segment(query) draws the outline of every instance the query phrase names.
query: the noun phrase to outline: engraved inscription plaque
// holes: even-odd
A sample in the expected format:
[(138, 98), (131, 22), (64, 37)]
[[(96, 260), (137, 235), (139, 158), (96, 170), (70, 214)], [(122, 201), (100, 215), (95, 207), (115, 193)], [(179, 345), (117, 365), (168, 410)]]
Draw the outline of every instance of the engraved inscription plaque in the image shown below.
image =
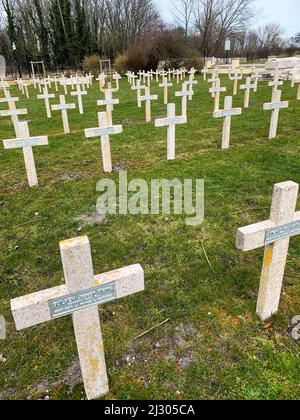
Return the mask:
[(92, 306), (94, 306), (112, 301), (118, 298), (117, 297), (116, 286), (114, 282), (109, 284), (93, 288), (66, 296), (61, 298), (54, 299), (49, 302), (49, 307), (51, 316), (53, 319), (62, 317)]
[(300, 234), (300, 221), (297, 221), (275, 228), (270, 229), (266, 231), (265, 244), (266, 245), (272, 244), (273, 243), (281, 239), (296, 236)]

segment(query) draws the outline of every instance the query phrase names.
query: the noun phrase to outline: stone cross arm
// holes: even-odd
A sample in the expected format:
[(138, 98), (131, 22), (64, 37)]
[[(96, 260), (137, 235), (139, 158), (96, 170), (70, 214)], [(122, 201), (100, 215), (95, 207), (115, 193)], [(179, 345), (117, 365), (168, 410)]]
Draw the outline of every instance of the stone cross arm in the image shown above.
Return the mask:
[(140, 96), (140, 100), (143, 101), (147, 101), (158, 100), (158, 95), (150, 95), (148, 96)]
[[(245, 251), (249, 251), (258, 249), (264, 247), (266, 244), (266, 240), (267, 232), (273, 229), (277, 226), (275, 222), (269, 220), (255, 224), (254, 224), (238, 229), (236, 245), (239, 250)], [(294, 219), (293, 223), (300, 223), (300, 212), (295, 212)]]
[(214, 111), (214, 115), (213, 113), (214, 118), (219, 118), (235, 116), (243, 114), (242, 113), (242, 108), (235, 108), (231, 109), (225, 110), (220, 110)]
[(248, 90), (256, 88), (255, 87), (254, 83), (253, 86), (250, 82), (250, 84), (245, 84), (240, 86), (241, 91), (242, 90), (247, 90), (248, 88)]
[(284, 82), (283, 81), (275, 80), (276, 81), (269, 82), (268, 85), (270, 87), (283, 86)]
[(158, 127), (164, 127), (174, 125), (182, 124), (186, 124), (187, 122), (187, 117), (185, 116), (177, 116), (179, 117), (161, 119), (157, 119), (155, 122), (155, 126)]
[(217, 87), (213, 88), (210, 88), (209, 91), (211, 93), (218, 93), (225, 92), (227, 91), (226, 87)]
[(242, 76), (236, 75), (234, 76), (230, 76), (230, 80), (233, 81), (235, 81), (242, 80)]
[(159, 87), (162, 88), (172, 87), (174, 85), (171, 83), (165, 82), (167, 83), (163, 83), (159, 84)]
[(19, 138), (15, 139), (7, 140), (3, 140), (3, 144), (5, 149), (11, 149), (27, 147), (41, 146), (48, 145), (48, 137), (46, 136), (42, 136), (40, 137)]
[(86, 138), (89, 138), (107, 136), (117, 134), (121, 134), (123, 131), (123, 126), (122, 125), (118, 125), (114, 126), (105, 128), (99, 128), (84, 129)]
[(23, 115), (27, 115), (28, 112), (27, 109), (17, 109), (13, 110), (6, 110), (0, 111), (0, 116), (5, 117), (12, 116)]
[(55, 98), (55, 94), (52, 94), (47, 93), (43, 94), (37, 95), (37, 99), (53, 99)]
[[(16, 327), (18, 331), (50, 321), (61, 316), (52, 317), (50, 301), (62, 298), (68, 298), (69, 294), (67, 285), (63, 285), (57, 287), (15, 299), (11, 301), (11, 307)], [(114, 284), (116, 292), (114, 298), (108, 300), (110, 301), (126, 297), (144, 290), (144, 273), (141, 265), (135, 265), (100, 275), (94, 276), (93, 282), (95, 289), (100, 286)], [(94, 303), (89, 306), (98, 306), (99, 303)], [(91, 293), (94, 290), (90, 289)]]
[(194, 95), (194, 91), (184, 91), (180, 92), (175, 92), (175, 96), (178, 97), (187, 97), (192, 96)]
[(88, 92), (83, 90), (84, 91), (78, 90), (74, 91), (72, 91), (71, 94), (71, 96), (86, 95), (88, 94)]
[(4, 103), (17, 102), (19, 101), (19, 98), (17, 97), (11, 97), (7, 98), (0, 98), (0, 103)]
[(74, 104), (63, 104), (61, 105), (52, 105), (51, 108), (53, 111), (60, 111), (67, 110), (76, 109), (76, 105)]
[(119, 103), (119, 99), (106, 99), (104, 100), (98, 100), (97, 102), (97, 106), (103, 106), (108, 105), (112, 106), (113, 105), (118, 105)]
[(263, 109), (266, 110), (267, 110), (285, 109), (289, 107), (289, 102), (287, 101), (283, 101), (285, 102), (280, 102), (268, 103), (264, 104)]
[(137, 86), (133, 86), (132, 85), (131, 90), (136, 91), (145, 89), (147, 87), (144, 85), (135, 85)]

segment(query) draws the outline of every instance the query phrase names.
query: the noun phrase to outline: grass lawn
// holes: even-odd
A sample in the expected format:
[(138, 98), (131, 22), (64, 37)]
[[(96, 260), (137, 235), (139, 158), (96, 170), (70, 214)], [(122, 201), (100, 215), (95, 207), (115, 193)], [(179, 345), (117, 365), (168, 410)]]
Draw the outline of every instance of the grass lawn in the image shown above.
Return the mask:
[[(85, 396), (76, 364), (77, 352), (71, 317), (67, 317), (16, 333), (10, 309), (10, 299), (64, 283), (58, 241), (87, 234), (91, 242), (95, 275), (139, 262), (145, 268), (145, 293), (99, 307), (110, 383), (110, 399), (300, 399), (300, 345), (291, 339), (289, 326), (293, 317), (300, 314), (300, 238), (293, 238), (291, 242), (280, 309), (268, 329), (255, 315), (256, 304), (263, 254), (263, 250), (243, 253), (234, 248), (237, 228), (268, 219), (274, 183), (290, 180), (300, 183), (300, 102), (296, 101), (296, 90), (285, 84), (282, 99), (290, 101), (290, 109), (281, 111), (277, 140), (267, 141), (271, 113), (262, 111), (263, 103), (271, 101), (271, 89), (263, 81), (257, 94), (251, 94), (251, 105), (241, 116), (232, 118), (231, 148), (225, 152), (220, 150), (223, 120), (212, 119), (213, 101), (208, 92), (209, 85), (198, 77), (194, 100), (189, 103), (189, 123), (176, 129), (177, 161), (166, 162), (166, 130), (145, 123), (144, 108), (138, 109), (136, 105), (136, 93), (131, 91), (126, 79), (122, 80), (119, 94), (120, 106), (115, 106), (114, 123), (124, 125), (124, 134), (111, 137), (112, 156), (114, 167), (127, 170), (129, 179), (140, 178), (149, 181), (153, 178), (205, 178), (205, 223), (197, 227), (186, 226), (182, 216), (108, 216), (104, 224), (81, 225), (75, 218), (94, 212), (97, 198), (96, 183), (105, 176), (118, 182), (118, 170), (108, 176), (103, 174), (99, 139), (84, 139), (84, 129), (97, 126), (96, 100), (102, 98), (96, 81), (84, 101), (85, 115), (80, 117), (77, 110), (69, 112), (71, 135), (64, 136), (60, 111), (53, 113), (53, 119), (47, 121), (43, 100), (37, 101), (34, 89), (30, 88), (31, 100), (21, 98), (18, 108), (27, 107), (31, 135), (49, 135), (49, 146), (34, 148), (39, 184), (38, 188), (28, 189), (22, 150), (5, 151), (0, 147), (0, 312), (7, 319), (7, 339), (0, 342), (0, 354), (8, 360), (0, 365), (0, 399), (43, 398), (47, 395), (52, 399), (81, 399)], [(159, 93), (159, 101), (152, 104), (153, 118), (166, 116), (162, 90), (154, 83), (151, 93)], [(10, 118), (1, 118), (1, 139), (15, 137)], [(166, 324), (136, 341), (132, 338), (169, 318)], [(233, 99), (235, 108), (243, 105), (243, 92)], [(225, 76), (221, 81), (232, 93), (232, 83)], [(182, 89), (174, 83), (174, 88), (170, 89), (170, 102), (174, 101), (174, 91)], [(19, 96), (18, 88), (11, 88), (12, 96)], [(176, 98), (178, 115), (180, 111), (180, 98)], [(69, 94), (66, 102), (76, 102)], [(57, 98), (50, 103), (59, 103)]]

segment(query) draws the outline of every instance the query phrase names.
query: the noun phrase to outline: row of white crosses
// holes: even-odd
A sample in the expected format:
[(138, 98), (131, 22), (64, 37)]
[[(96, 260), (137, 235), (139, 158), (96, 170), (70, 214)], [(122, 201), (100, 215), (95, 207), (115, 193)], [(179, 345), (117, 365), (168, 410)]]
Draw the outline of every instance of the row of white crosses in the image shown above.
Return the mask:
[[(142, 83), (147, 85), (147, 87), (151, 88), (151, 82), (156, 76), (156, 82), (159, 83), (159, 79), (162, 78), (162, 84), (165, 84), (165, 79), (167, 79), (167, 83), (171, 83), (171, 80), (175, 78), (178, 85), (184, 80), (188, 71), (184, 68), (178, 69), (170, 69), (166, 72), (164, 69), (160, 70), (153, 71), (153, 70), (147, 72), (145, 71), (140, 71), (136, 74), (130, 70), (126, 74), (128, 81), (132, 86), (136, 86), (136, 80), (139, 79)], [(197, 70), (192, 68), (189, 73), (193, 78)]]
[(144, 291), (144, 271), (140, 265), (134, 265), (100, 275), (94, 275), (91, 248), (89, 240), (86, 236), (60, 242), (60, 251), (64, 274), (65, 284), (53, 288), (15, 299), (11, 301), (11, 308), (17, 331), (19, 331), (67, 316), (72, 316), (74, 331), (86, 395), (89, 400), (101, 398), (109, 392), (109, 388), (103, 340), (99, 315), (98, 306), (113, 301)]
[[(231, 116), (242, 115), (242, 108), (232, 108), (233, 98), (228, 96), (229, 97), (225, 97), (225, 103), (224, 110), (215, 110), (213, 114), (214, 118), (224, 118), (223, 128), (222, 145), (222, 149), (225, 150), (229, 148), (230, 143), (231, 121)], [(270, 140), (276, 138), (277, 134), (278, 123), (279, 117), (279, 113), (280, 109), (285, 109), (289, 107), (289, 102), (285, 101), (281, 101), (281, 91), (276, 91), (273, 95), (273, 101), (270, 103), (265, 103), (263, 109), (266, 110), (271, 110), (272, 112), (270, 125), (269, 138)]]

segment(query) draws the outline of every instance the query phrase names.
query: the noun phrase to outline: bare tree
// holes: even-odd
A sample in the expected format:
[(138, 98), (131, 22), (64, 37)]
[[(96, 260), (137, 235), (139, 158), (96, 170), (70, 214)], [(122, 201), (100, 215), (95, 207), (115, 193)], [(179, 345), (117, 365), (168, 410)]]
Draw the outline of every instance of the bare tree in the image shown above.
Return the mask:
[(188, 37), (193, 17), (194, 7), (195, 0), (173, 0), (173, 5), (174, 11), (173, 13), (177, 24), (184, 29), (186, 39)]
[(218, 54), (222, 53), (222, 49), (225, 39), (230, 36), (244, 30), (247, 26), (254, 15), (252, 6), (255, 0), (196, 0), (195, 11), (195, 16), (196, 28), (201, 38), (202, 44), (202, 48), (204, 55), (214, 54)]

